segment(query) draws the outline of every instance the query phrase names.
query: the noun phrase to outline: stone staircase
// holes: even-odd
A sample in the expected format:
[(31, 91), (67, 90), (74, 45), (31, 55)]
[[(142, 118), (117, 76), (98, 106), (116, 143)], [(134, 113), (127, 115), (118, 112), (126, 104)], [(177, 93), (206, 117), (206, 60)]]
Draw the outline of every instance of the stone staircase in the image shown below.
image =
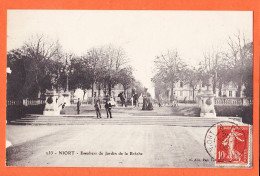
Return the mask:
[(209, 127), (219, 122), (224, 121), (237, 122), (241, 122), (241, 118), (237, 117), (227, 118), (229, 117), (206, 118), (198, 117), (176, 116), (136, 116), (128, 114), (114, 114), (114, 117), (110, 119), (105, 118), (97, 119), (94, 114), (84, 115), (66, 115), (54, 116), (32, 115), (28, 114), (23, 118), (15, 120), (10, 122), (10, 124), (17, 125), (157, 125), (172, 126), (195, 127)]

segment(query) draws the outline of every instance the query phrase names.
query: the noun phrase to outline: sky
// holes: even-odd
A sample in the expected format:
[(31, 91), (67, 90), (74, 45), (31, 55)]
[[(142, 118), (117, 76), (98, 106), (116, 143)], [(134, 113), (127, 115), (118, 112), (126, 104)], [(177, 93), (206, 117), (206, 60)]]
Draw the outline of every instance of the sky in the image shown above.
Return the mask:
[(155, 11), (144, 10), (146, 11), (106, 10), (8, 10), (7, 23), (7, 50), (18, 48), (22, 46), (24, 42), (34, 35), (43, 35), (55, 40), (59, 40), (64, 50), (70, 52), (80, 55), (84, 54), (89, 48), (103, 46), (111, 44), (117, 47), (122, 47), (126, 52), (129, 58), (129, 62), (134, 68), (134, 75), (137, 80), (141, 81), (151, 94), (154, 95), (154, 89), (151, 80), (154, 74), (154, 59), (158, 56), (170, 50), (177, 49), (182, 59), (188, 64), (195, 66), (203, 59), (203, 52), (214, 46), (220, 47), (225, 49), (227, 37), (235, 35), (239, 31), (245, 34), (249, 41), (252, 41), (253, 21), (253, 13), (250, 11)]

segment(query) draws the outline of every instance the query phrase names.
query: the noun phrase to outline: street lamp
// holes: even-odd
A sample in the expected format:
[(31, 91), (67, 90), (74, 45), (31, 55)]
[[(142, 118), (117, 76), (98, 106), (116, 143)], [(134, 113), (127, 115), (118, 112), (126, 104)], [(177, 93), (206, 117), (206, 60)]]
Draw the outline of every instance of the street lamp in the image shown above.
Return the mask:
[[(69, 91), (69, 73), (73, 73), (73, 69), (71, 67), (68, 63), (68, 56), (66, 54), (66, 59), (65, 66), (62, 70), (62, 72), (64, 72), (66, 76), (66, 88), (64, 93), (62, 94), (64, 98), (64, 102), (66, 103), (66, 106), (70, 106), (71, 105), (70, 101), (71, 97), (71, 95)], [(69, 57), (70, 58), (73, 56), (71, 55)]]
[[(73, 73), (74, 71), (71, 67), (68, 62), (68, 58), (66, 55), (66, 58), (65, 67), (61, 69), (60, 68), (60, 72), (63, 72), (65, 74), (66, 78), (66, 85), (65, 92), (69, 92), (69, 73)], [(71, 54), (70, 57), (71, 59)]]
[(66, 81), (66, 90), (64, 91), (68, 92), (69, 91), (68, 78), (69, 67), (67, 59), (67, 56), (66, 59), (65, 67)]

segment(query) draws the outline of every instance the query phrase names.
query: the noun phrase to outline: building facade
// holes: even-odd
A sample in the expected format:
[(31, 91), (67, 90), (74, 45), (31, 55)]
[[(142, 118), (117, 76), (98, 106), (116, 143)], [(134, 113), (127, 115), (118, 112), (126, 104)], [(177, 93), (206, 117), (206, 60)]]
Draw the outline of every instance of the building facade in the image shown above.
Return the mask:
[[(199, 90), (205, 90), (208, 88), (200, 83), (197, 85), (196, 85), (194, 91), (193, 88), (188, 84), (184, 84), (184, 82), (180, 81), (179, 81), (175, 83), (174, 87), (173, 92), (177, 97), (179, 101), (185, 101), (183, 100), (190, 101), (195, 101), (196, 97), (198, 94)], [(220, 94), (220, 91), (217, 87), (215, 96), (218, 97), (238, 97), (238, 95), (242, 95), (242, 97), (244, 97), (244, 93), (243, 93), (245, 88), (246, 87), (242, 86), (241, 94), (239, 94), (237, 85), (233, 84), (235, 83), (230, 82), (230, 83), (223, 85)], [(168, 88), (164, 90), (161, 90), (158, 96), (156, 97), (161, 97), (163, 101), (170, 101), (171, 91), (171, 90), (172, 89)]]

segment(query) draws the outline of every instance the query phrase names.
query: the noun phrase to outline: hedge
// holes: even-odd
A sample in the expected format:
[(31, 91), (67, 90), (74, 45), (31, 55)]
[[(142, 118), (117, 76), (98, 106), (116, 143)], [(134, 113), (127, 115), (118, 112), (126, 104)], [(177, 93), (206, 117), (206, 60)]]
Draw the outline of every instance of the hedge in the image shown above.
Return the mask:
[(7, 106), (6, 119), (8, 123), (13, 120), (19, 119), (25, 116), (25, 114), (43, 114), (44, 106), (46, 105), (42, 104), (40, 105), (29, 105), (31, 106), (17, 105)]
[(230, 117), (228, 116), (237, 117), (242, 117), (242, 122), (253, 125), (253, 107), (252, 105), (248, 106), (232, 106), (224, 105), (226, 106), (215, 105), (215, 108), (217, 116), (225, 116)]

